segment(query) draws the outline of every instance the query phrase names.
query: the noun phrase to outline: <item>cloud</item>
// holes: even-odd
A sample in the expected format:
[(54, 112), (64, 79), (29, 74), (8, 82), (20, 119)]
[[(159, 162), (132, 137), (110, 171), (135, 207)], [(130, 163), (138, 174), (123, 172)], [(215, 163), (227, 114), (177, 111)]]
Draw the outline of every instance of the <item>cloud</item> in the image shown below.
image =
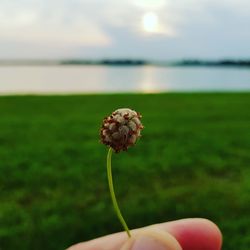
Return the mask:
[[(1, 0), (0, 5), (0, 53), (2, 57), (49, 57), (117, 57), (121, 56), (166, 59), (189, 57), (245, 57), (250, 55), (250, 34), (248, 26), (250, 22), (250, 2), (246, 0), (224, 0), (218, 1), (210, 0), (118, 0), (12, 0)], [(146, 12), (153, 12), (157, 15), (162, 32), (151, 34), (144, 32), (141, 19)]]
[(104, 32), (99, 24), (93, 19), (85, 18), (84, 12), (79, 13), (76, 15), (70, 15), (74, 12), (70, 12), (71, 6), (68, 7), (68, 2), (61, 6), (59, 1), (55, 1), (51, 3), (47, 2), (49, 5), (45, 5), (40, 1), (26, 1), (22, 0), (18, 2), (13, 0), (11, 4), (6, 3), (1, 6), (0, 19), (0, 36), (1, 40), (9, 40), (16, 41), (49, 45), (63, 44), (67, 45), (76, 46), (82, 45), (89, 46), (106, 46), (111, 44), (112, 42), (109, 36)]
[(151, 11), (160, 9), (164, 7), (165, 7), (168, 2), (169, 1), (163, 0), (132, 0), (131, 3), (134, 4), (134, 5), (144, 9), (147, 11)]

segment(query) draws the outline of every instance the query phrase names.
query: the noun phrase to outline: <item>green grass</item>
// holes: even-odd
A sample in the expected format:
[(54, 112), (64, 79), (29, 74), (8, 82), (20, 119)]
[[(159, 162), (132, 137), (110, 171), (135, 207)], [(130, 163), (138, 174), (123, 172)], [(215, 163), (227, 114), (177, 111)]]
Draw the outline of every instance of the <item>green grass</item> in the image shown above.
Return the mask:
[(118, 201), (129, 226), (133, 228), (155, 223), (187, 217), (204, 217), (212, 220), (219, 225), (224, 234), (224, 250), (247, 250), (250, 243), (250, 93), (230, 94), (193, 94), (117, 95), (47, 96), (13, 96), (0, 98), (0, 249), (9, 250), (17, 249), (22, 250), (32, 249), (41, 250), (63, 249), (74, 243), (122, 230), (113, 210), (108, 189), (105, 167), (107, 148), (99, 143), (99, 128), (103, 117), (119, 107), (129, 107), (142, 112), (145, 128), (141, 140), (126, 153), (114, 155), (113, 160), (114, 180)]

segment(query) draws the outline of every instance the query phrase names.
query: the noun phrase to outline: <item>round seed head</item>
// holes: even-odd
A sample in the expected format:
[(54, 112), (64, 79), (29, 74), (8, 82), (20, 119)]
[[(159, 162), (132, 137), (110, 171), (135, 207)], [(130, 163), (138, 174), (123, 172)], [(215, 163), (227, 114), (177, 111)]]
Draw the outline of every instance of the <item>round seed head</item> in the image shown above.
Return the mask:
[(141, 121), (141, 115), (137, 112), (133, 110), (126, 108), (122, 108), (115, 111), (109, 116), (104, 119), (101, 127), (100, 134), (102, 143), (109, 146), (115, 150), (115, 152), (119, 152), (123, 150), (126, 151), (129, 147), (134, 145), (139, 137), (140, 137), (140, 133), (143, 128)]

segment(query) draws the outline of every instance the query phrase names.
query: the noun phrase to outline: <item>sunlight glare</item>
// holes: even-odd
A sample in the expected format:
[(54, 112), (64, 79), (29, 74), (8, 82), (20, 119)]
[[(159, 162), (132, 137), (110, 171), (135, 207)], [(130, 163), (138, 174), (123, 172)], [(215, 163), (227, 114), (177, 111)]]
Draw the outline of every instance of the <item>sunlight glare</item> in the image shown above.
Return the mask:
[(143, 19), (143, 27), (144, 31), (151, 33), (159, 31), (158, 30), (159, 23), (158, 21), (158, 17), (155, 13), (151, 12), (148, 12), (144, 14)]

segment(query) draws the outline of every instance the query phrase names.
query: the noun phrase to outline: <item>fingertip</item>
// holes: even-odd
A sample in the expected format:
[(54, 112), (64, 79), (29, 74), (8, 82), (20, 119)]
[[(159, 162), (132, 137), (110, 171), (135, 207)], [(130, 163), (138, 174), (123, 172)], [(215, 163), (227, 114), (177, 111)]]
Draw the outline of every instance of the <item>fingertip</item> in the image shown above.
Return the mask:
[(217, 250), (221, 249), (222, 245), (223, 238), (222, 233), (218, 226), (213, 222), (207, 219), (199, 219), (201, 222), (202, 223), (207, 226), (208, 234), (209, 236), (210, 234), (210, 238), (212, 238), (215, 244), (215, 245), (214, 249)]
[(211, 250), (220, 250), (222, 245), (222, 234), (218, 226), (211, 221), (207, 219), (200, 219), (188, 219), (182, 220), (172, 224), (171, 228), (168, 230), (178, 241), (184, 250), (204, 250), (202, 249)]

